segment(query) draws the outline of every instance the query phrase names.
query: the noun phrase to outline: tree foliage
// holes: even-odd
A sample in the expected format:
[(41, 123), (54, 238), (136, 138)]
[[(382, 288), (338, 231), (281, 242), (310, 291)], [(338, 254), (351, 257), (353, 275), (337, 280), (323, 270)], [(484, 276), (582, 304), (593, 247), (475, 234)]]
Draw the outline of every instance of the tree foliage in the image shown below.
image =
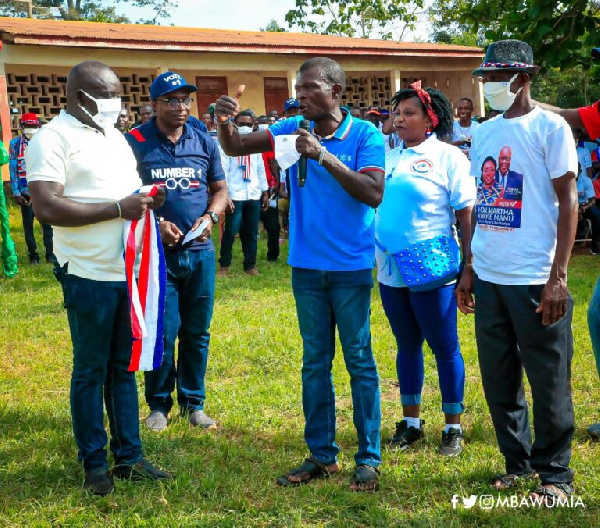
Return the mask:
[(307, 30), (314, 33), (365, 38), (401, 39), (407, 31), (415, 28), (415, 23), (424, 6), (424, 0), (296, 0), (296, 9), (291, 10), (286, 14), (285, 19), (290, 28), (296, 26), (303, 30)]
[(574, 108), (588, 105), (592, 102), (600, 99), (600, 67), (595, 67), (585, 72), (581, 65), (577, 67), (565, 70), (549, 69), (534, 79), (532, 85), (532, 94), (534, 99), (564, 108)]
[(454, 31), (467, 31), (478, 35), (479, 40), (485, 39), (492, 41), (510, 38), (515, 38), (528, 42), (533, 48), (536, 62), (546, 68), (568, 69), (579, 65), (586, 69), (590, 67), (590, 47), (598, 44), (597, 35), (600, 28), (600, 0), (435, 0), (434, 7), (437, 12), (434, 25), (449, 27)]
[[(125, 3), (135, 7), (151, 9), (153, 14), (152, 18), (137, 20), (138, 23), (156, 24), (160, 20), (170, 17), (170, 12), (177, 4), (177, 0), (38, 0), (33, 0), (33, 14), (34, 18), (69, 20), (67, 21), (78, 20), (100, 22), (125, 23), (130, 22), (129, 18), (117, 12), (117, 4)], [(27, 17), (26, 3), (16, 2), (12, 0), (0, 0), (0, 16)]]
[(260, 28), (260, 31), (271, 32), (286, 32), (287, 30), (279, 25), (279, 24), (275, 19), (271, 19), (264, 28)]

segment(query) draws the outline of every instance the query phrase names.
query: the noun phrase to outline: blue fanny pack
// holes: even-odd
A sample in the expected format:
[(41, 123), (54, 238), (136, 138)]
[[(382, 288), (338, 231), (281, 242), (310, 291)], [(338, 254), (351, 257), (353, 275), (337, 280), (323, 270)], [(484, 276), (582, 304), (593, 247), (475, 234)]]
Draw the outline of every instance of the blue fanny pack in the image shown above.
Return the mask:
[[(411, 291), (426, 291), (436, 288), (456, 279), (460, 269), (460, 248), (455, 238), (449, 234), (418, 242), (396, 253), (391, 253), (376, 240), (377, 247), (389, 257), (396, 261), (404, 282)], [(391, 275), (391, 259), (387, 264)]]

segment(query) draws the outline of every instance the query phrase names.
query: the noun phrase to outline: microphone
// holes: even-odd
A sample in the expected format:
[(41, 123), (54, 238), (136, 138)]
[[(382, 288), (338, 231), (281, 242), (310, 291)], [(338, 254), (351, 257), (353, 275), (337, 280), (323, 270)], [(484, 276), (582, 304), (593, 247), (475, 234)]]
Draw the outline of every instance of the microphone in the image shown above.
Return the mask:
[[(299, 187), (304, 187), (306, 181), (307, 171), (307, 159), (303, 154), (298, 161), (298, 183)], [(309, 132), (310, 130), (310, 122), (304, 118), (300, 123), (298, 127), (305, 130)]]

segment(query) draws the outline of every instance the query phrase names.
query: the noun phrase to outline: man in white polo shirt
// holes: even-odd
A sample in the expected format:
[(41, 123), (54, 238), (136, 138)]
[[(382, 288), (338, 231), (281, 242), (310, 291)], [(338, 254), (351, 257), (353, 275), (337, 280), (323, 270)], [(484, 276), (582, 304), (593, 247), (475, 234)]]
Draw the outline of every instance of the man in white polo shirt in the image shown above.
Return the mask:
[[(54, 245), (57, 262), (55, 274), (62, 285), (73, 345), (73, 366), (70, 398), (74, 435), (85, 470), (85, 487), (95, 494), (104, 495), (115, 489), (112, 477), (155, 480), (174, 477), (156, 468), (143, 458), (139, 433), (137, 388), (134, 372), (128, 372), (132, 340), (125, 272), (123, 233), (125, 219), (139, 219), (148, 207), (157, 208), (165, 201), (163, 190), (154, 198), (134, 192), (141, 187), (134, 156), (122, 134), (114, 126), (122, 104), (118, 96), (121, 89), (117, 76), (104, 64), (87, 60), (70, 70), (67, 82), (67, 107), (33, 138), (26, 153), (29, 184), (33, 206), (40, 221), (55, 226)], [(103, 422), (103, 395), (109, 420), (111, 437), (110, 447), (116, 461), (112, 473), (108, 472), (106, 448), (107, 438)]]

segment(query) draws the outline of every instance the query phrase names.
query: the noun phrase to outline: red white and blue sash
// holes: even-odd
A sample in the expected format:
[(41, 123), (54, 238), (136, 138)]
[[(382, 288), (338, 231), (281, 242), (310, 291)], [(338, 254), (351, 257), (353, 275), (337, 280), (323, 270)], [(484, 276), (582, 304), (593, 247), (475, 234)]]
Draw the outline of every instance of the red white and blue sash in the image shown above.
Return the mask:
[[(128, 288), (132, 334), (132, 354), (128, 371), (148, 371), (157, 369), (161, 366), (164, 349), (164, 317), (166, 290), (166, 267), (157, 219), (151, 210), (147, 209), (145, 215), (140, 220), (126, 221), (124, 233), (126, 278)], [(139, 276), (135, 276), (135, 266), (137, 255), (141, 254)], [(147, 195), (154, 196), (158, 189), (154, 185)]]

